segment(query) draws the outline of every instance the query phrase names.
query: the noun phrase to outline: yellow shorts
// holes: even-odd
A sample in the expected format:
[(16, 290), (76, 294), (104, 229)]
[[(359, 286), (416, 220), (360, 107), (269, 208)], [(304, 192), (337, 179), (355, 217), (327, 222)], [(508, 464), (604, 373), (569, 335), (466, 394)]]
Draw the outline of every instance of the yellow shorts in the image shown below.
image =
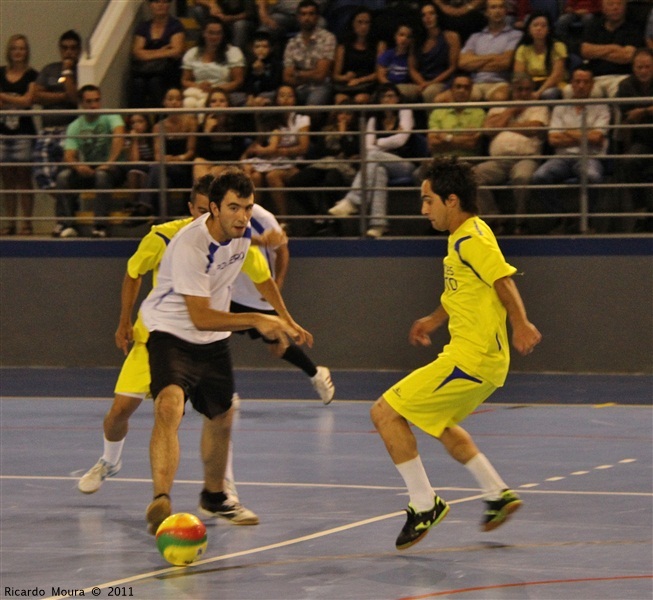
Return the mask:
[(394, 410), (410, 422), (434, 437), (439, 438), (444, 430), (461, 422), (491, 395), (497, 388), (492, 384), (463, 372), (450, 358), (441, 356), (435, 361), (411, 373), (384, 393), (383, 397)]
[(143, 398), (150, 394), (150, 384), (151, 382), (148, 351), (145, 343), (135, 341), (122, 367), (115, 388), (114, 393), (134, 397)]

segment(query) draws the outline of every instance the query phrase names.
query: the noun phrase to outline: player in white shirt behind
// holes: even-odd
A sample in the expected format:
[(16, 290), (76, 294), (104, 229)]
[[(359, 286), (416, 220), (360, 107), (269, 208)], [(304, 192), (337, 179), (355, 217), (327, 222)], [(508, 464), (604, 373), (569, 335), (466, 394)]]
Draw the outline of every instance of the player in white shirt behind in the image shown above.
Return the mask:
[[(279, 289), (282, 289), (289, 265), (289, 257), (288, 240), (274, 215), (260, 205), (254, 204), (250, 222), (253, 244), (258, 244), (266, 260), (272, 275)], [(270, 340), (260, 334), (255, 328), (242, 330), (237, 333), (246, 333), (253, 339), (261, 338), (268, 346), (272, 354), (301, 369), (309, 378), (313, 387), (325, 405), (329, 404), (333, 399), (335, 390), (329, 369), (323, 366), (316, 366), (303, 349), (291, 341), (287, 348), (283, 348), (274, 340)], [(234, 282), (230, 309), (231, 313), (239, 313), (255, 311), (271, 315), (276, 314), (273, 307), (263, 298), (250, 278), (241, 272)], [(276, 244), (270, 243), (272, 236), (277, 236), (281, 243)], [(234, 399), (235, 409), (239, 400), (237, 394)]]

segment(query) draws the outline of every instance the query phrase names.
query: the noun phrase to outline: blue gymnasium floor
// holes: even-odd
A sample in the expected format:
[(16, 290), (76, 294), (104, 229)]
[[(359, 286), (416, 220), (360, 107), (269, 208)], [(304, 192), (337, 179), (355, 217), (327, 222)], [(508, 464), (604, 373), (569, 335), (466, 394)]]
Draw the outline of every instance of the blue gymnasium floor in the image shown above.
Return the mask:
[[(0, 415), (1, 597), (18, 597), (22, 590), (34, 590), (44, 598), (84, 589), (85, 597), (109, 598), (221, 600), (411, 600), (435, 598), (498, 599), (649, 599), (653, 596), (652, 531), (653, 494), (651, 377), (511, 374), (506, 387), (465, 422), (468, 429), (508, 483), (522, 495), (524, 506), (509, 523), (489, 534), (478, 531), (482, 506), (475, 483), (466, 470), (446, 456), (437, 442), (418, 432), (421, 454), (433, 485), (451, 505), (451, 513), (421, 543), (401, 553), (393, 543), (404, 522), (402, 509), (408, 501), (401, 482), (368, 418), (369, 401), (399, 377), (397, 373), (333, 372), (338, 397), (328, 408), (315, 400), (305, 378), (288, 371), (238, 371), (237, 382), (243, 400), (234, 433), (236, 479), (242, 502), (260, 515), (261, 525), (241, 528), (207, 518), (209, 545), (204, 559), (187, 568), (166, 566), (144, 526), (144, 510), (150, 498), (148, 447), (152, 418), (147, 404), (133, 416), (120, 474), (94, 495), (84, 496), (75, 489), (76, 480), (101, 454), (101, 419), (108, 406), (115, 370), (2, 369)], [(180, 430), (182, 457), (172, 498), (175, 512), (195, 512), (201, 485), (201, 467), (197, 450), (201, 421), (197, 414), (189, 410)]]

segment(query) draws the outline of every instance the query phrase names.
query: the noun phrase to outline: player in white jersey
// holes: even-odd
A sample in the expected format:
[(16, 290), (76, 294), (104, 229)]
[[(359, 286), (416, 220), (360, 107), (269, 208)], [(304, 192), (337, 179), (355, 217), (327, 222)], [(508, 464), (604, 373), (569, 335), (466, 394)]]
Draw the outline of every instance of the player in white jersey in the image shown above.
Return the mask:
[[(330, 404), (335, 392), (329, 369), (323, 366), (316, 366), (308, 355), (296, 344), (292, 342), (285, 350), (273, 341), (261, 336), (255, 328), (238, 333), (246, 333), (253, 339), (262, 338), (273, 354), (302, 370), (310, 379), (313, 386), (325, 405)], [(230, 311), (234, 313), (257, 311), (266, 314), (276, 314), (272, 306), (263, 298), (250, 278), (242, 273), (236, 278), (233, 288)], [(283, 243), (275, 247), (268, 244), (261, 248), (277, 286), (281, 289), (288, 269), (289, 257), (287, 237)], [(261, 206), (254, 204), (250, 224), (252, 235), (261, 239), (273, 232), (281, 233), (283, 230), (273, 214)]]
[[(233, 414), (231, 401), (234, 389), (232, 365), (228, 342), (230, 332), (253, 328), (285, 349), (291, 341), (312, 345), (312, 336), (292, 319), (260, 251), (250, 246), (251, 230), (248, 224), (254, 204), (254, 187), (250, 179), (239, 169), (228, 169), (214, 181), (209, 191), (210, 213), (187, 226), (170, 243), (161, 263), (157, 286), (141, 306), (142, 319), (150, 334), (147, 344), (150, 358), (151, 390), (154, 401), (154, 423), (150, 445), (150, 456), (154, 497), (146, 512), (150, 533), (154, 534), (163, 520), (172, 513), (170, 494), (179, 462), (178, 430), (187, 400), (204, 416), (201, 449), (204, 472), (204, 487), (200, 496), (200, 509), (203, 513), (229, 519), (232, 514), (240, 525), (255, 525), (259, 519), (239, 519), (245, 507), (224, 493), (224, 478)], [(230, 288), (241, 269), (248, 273), (279, 316), (257, 313), (229, 313)]]

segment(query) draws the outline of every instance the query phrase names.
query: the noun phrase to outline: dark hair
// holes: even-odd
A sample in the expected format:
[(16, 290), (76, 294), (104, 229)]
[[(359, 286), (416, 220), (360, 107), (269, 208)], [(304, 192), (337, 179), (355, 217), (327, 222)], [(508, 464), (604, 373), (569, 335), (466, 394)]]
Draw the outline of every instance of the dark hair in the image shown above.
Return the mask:
[(570, 79), (573, 78), (574, 73), (577, 71), (581, 71), (590, 73), (591, 76), (594, 77), (594, 74), (589, 62), (588, 61), (584, 61), (579, 65), (575, 66), (572, 70), (570, 74)]
[(78, 89), (78, 98), (80, 101), (83, 100), (83, 97), (86, 92), (95, 91), (99, 93), (101, 93), (101, 91), (99, 87), (95, 85), (91, 84), (87, 84)]
[(473, 82), (473, 80), (472, 75), (468, 72), (460, 69), (456, 69), (451, 75), (449, 80), (452, 84), (455, 79), (462, 77), (468, 79)]
[[(377, 126), (381, 121), (386, 110), (389, 110), (382, 106), (382, 99), (384, 94), (389, 91), (393, 91), (398, 95), (398, 99), (397, 103), (400, 104), (404, 101), (403, 95), (396, 84), (388, 82), (379, 85), (374, 93), (373, 102), (379, 106), (379, 109), (370, 113), (370, 116), (376, 119)], [(398, 110), (393, 110), (394, 114), (398, 114)]]
[[(353, 11), (348, 20), (345, 28), (341, 36), (341, 42), (346, 46), (353, 44), (356, 40), (356, 35), (354, 29), (354, 22), (356, 18), (362, 14), (368, 14), (372, 20), (373, 16), (371, 9), (363, 7), (358, 7)], [(374, 29), (371, 26), (368, 33), (367, 43), (369, 44), (373, 42)]]
[(309, 7), (314, 7), (318, 13), (319, 14), (320, 13), (320, 9), (318, 3), (314, 0), (302, 0), (300, 1), (297, 7), (297, 12), (299, 12), (302, 8)]
[(550, 74), (553, 69), (553, 49), (555, 41), (552, 21), (548, 12), (540, 11), (533, 11), (528, 17), (524, 25), (524, 32), (521, 39), (515, 49), (510, 69), (512, 71), (514, 67), (514, 57), (516, 56), (518, 48), (522, 46), (533, 45), (534, 41), (529, 29), (532, 22), (537, 18), (545, 18), (548, 28), (548, 32), (545, 39), (546, 51), (544, 64)]
[(378, 86), (374, 96), (374, 103), (380, 103), (383, 96), (387, 91), (393, 91), (398, 95), (399, 99), (399, 103), (403, 102), (403, 95), (397, 85), (393, 83), (389, 82), (387, 83), (383, 83)]
[(646, 47), (639, 47), (635, 52), (633, 56), (633, 62), (636, 57), (637, 57), (643, 54), (647, 55), (652, 58), (653, 58), (653, 49)]
[(245, 174), (242, 170), (236, 167), (231, 167), (223, 171), (211, 184), (208, 195), (210, 202), (214, 203), (219, 207), (227, 192), (232, 191), (240, 198), (249, 198), (255, 191), (254, 185), (250, 177)]
[(194, 204), (198, 195), (209, 196), (210, 188), (214, 180), (214, 176), (210, 174), (206, 174), (196, 181), (193, 186), (191, 192), (191, 198), (190, 202)]
[(445, 157), (436, 157), (428, 167), (424, 179), (429, 180), (432, 189), (444, 202), (450, 195), (454, 194), (459, 198), (461, 210), (476, 215), (478, 211), (477, 200), (477, 184), (472, 166), (469, 162), (461, 161), (455, 156), (447, 156)]
[(82, 40), (80, 36), (76, 31), (71, 29), (65, 32), (60, 36), (59, 41), (59, 45), (65, 40), (72, 40), (76, 42), (81, 49)]
[(210, 100), (214, 94), (219, 93), (223, 94), (227, 100), (227, 106), (230, 107), (231, 105), (231, 101), (229, 93), (224, 91), (219, 88), (212, 88), (208, 93), (204, 105), (205, 107), (209, 107)]
[[(152, 130), (152, 122), (148, 115), (144, 112), (136, 112), (126, 116), (125, 119), (126, 124), (131, 131), (132, 127), (133, 119), (136, 116), (141, 116), (146, 121), (147, 127), (146, 133), (150, 133)], [(151, 139), (148, 139), (147, 142), (151, 142)]]
[(258, 41), (267, 41), (272, 47), (273, 43), (273, 37), (269, 32), (261, 30), (262, 31), (257, 31), (252, 35), (251, 40), (251, 45)]
[[(224, 22), (220, 17), (210, 16), (207, 19), (202, 28), (202, 33), (206, 30), (209, 25), (213, 24), (217, 24), (222, 27), (223, 37), (220, 43), (217, 47), (213, 59), (215, 63), (226, 63), (226, 54), (228, 43), (229, 42), (227, 29)], [(197, 43), (198, 54), (204, 53), (206, 42), (202, 34)]]

